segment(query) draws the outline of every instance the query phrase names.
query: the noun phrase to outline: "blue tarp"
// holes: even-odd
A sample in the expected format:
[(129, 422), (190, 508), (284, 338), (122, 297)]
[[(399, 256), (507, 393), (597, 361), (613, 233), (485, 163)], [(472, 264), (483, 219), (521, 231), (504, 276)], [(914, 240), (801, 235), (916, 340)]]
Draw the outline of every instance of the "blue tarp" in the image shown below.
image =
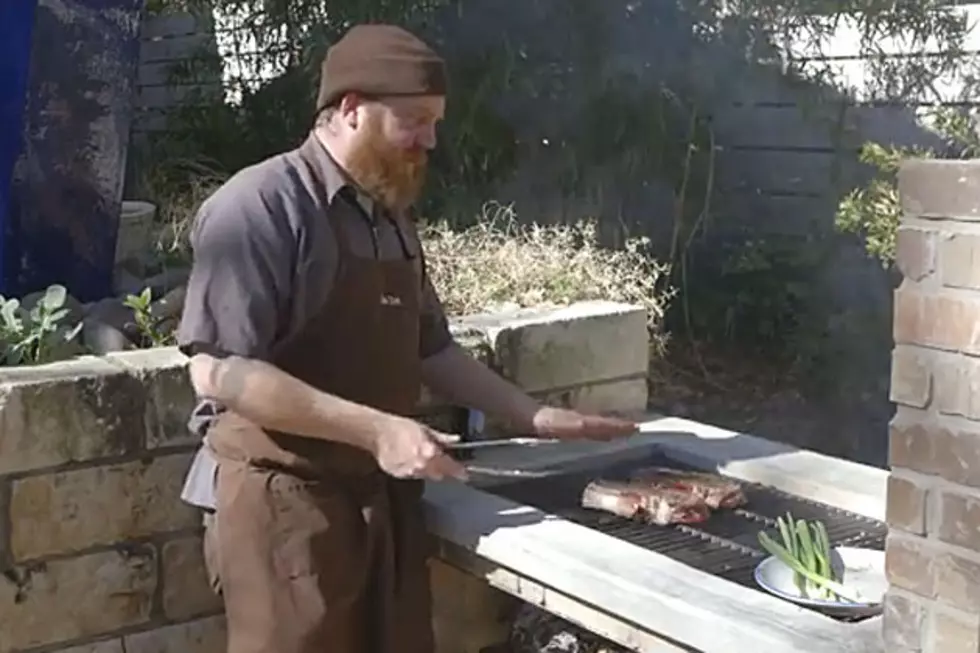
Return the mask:
[(35, 17), (36, 0), (0, 0), (0, 294), (12, 284), (10, 274), (14, 266), (8, 263), (8, 257), (16, 257), (16, 253), (10, 251), (6, 236), (11, 219), (10, 184), (14, 166), (22, 151), (23, 137), (23, 120), (30, 65), (31, 39)]

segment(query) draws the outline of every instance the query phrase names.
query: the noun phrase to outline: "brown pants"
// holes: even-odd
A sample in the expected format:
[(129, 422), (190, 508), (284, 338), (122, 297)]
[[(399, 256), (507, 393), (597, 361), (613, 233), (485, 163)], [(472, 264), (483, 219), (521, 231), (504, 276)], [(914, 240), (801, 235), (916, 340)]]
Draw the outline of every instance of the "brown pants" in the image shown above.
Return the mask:
[(388, 480), (387, 488), (364, 493), (341, 490), (336, 484), (305, 481), (284, 473), (222, 462), (218, 476), (218, 507), (205, 532), (205, 557), (213, 587), (223, 596), (228, 626), (228, 653), (434, 653), (431, 625), (431, 598), (427, 566), (428, 538), (423, 522), (420, 487)]

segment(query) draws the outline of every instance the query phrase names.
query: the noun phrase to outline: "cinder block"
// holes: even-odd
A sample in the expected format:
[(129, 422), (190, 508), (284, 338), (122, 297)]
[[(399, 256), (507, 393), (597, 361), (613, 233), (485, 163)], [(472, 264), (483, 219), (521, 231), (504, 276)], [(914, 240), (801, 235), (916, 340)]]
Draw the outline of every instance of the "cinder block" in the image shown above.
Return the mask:
[(226, 624), (223, 616), (216, 616), (129, 635), (124, 638), (125, 649), (126, 653), (226, 653)]
[(136, 377), (145, 388), (148, 395), (146, 405), (146, 447), (151, 450), (161, 447), (194, 444), (199, 442), (199, 437), (191, 433), (187, 426), (188, 419), (197, 400), (188, 373), (188, 358), (175, 348), (156, 348), (152, 349), (112, 353), (106, 356), (107, 360), (118, 365)]
[(31, 569), (17, 568), (16, 572), (22, 582), (15, 584), (0, 576), (0, 620), (3, 635), (0, 639), (0, 653), (6, 653), (96, 636), (143, 623), (149, 619), (153, 597), (157, 581), (155, 553), (151, 547), (137, 547), (125, 553), (106, 552), (53, 561)]
[(222, 608), (221, 598), (211, 589), (204, 563), (203, 545), (200, 537), (189, 537), (167, 542), (162, 548), (163, 576), (163, 605), (164, 613), (169, 620), (177, 621), (219, 612)]
[(180, 489), (190, 462), (190, 454), (178, 454), (154, 459), (24, 478), (13, 483), (11, 493), (11, 549), (15, 559), (19, 561), (82, 550), (93, 546), (114, 544), (136, 538), (200, 526), (200, 517), (196, 511), (179, 500)]
[(460, 323), (486, 333), (492, 348), (494, 361), (504, 376), (528, 392), (560, 389), (646, 375), (649, 367), (649, 336), (646, 312), (642, 307), (602, 301), (589, 301), (555, 309), (530, 309), (500, 314), (465, 317)]
[(95, 357), (84, 358), (35, 367), (0, 368), (0, 474), (21, 472), (78, 461), (83, 461), (133, 452), (140, 447), (145, 428), (146, 392), (138, 379), (106, 361)]

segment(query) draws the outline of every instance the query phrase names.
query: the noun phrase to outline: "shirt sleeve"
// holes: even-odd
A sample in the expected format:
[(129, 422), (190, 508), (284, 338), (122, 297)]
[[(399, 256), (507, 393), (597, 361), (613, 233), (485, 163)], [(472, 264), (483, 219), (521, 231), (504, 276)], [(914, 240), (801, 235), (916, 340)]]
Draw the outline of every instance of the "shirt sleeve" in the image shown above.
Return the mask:
[(193, 258), (181, 323), (178, 332), (178, 346), (188, 356), (203, 352), (218, 356), (233, 355), (267, 360), (280, 329), (280, 322), (290, 294), (291, 236), (287, 220), (278, 220), (276, 206), (258, 190), (230, 183), (210, 198), (197, 216), (191, 241)]
[(442, 303), (434, 287), (428, 274), (424, 254), (420, 254), (422, 261), (422, 290), (420, 320), (420, 358), (424, 360), (441, 352), (453, 342)]

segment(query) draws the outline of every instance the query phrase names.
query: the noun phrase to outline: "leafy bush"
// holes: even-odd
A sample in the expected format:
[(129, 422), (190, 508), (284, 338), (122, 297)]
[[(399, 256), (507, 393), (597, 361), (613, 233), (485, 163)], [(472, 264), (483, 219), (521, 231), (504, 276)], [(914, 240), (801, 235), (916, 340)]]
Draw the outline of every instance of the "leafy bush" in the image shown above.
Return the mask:
[(53, 362), (79, 353), (82, 349), (77, 339), (82, 327), (82, 322), (69, 323), (65, 319), (70, 317), (70, 309), (66, 308), (67, 292), (63, 286), (51, 285), (30, 307), (26, 307), (17, 299), (0, 297), (0, 365), (32, 365)]
[(839, 203), (834, 223), (841, 232), (862, 236), (866, 252), (887, 268), (895, 262), (898, 229), (902, 218), (902, 213), (897, 183), (898, 172), (903, 162), (909, 159), (971, 159), (980, 156), (980, 133), (976, 116), (970, 112), (954, 108), (938, 108), (925, 116), (935, 133), (941, 137), (945, 148), (901, 147), (873, 142), (864, 143), (860, 152), (860, 161), (874, 168), (877, 174), (866, 186), (853, 189)]

